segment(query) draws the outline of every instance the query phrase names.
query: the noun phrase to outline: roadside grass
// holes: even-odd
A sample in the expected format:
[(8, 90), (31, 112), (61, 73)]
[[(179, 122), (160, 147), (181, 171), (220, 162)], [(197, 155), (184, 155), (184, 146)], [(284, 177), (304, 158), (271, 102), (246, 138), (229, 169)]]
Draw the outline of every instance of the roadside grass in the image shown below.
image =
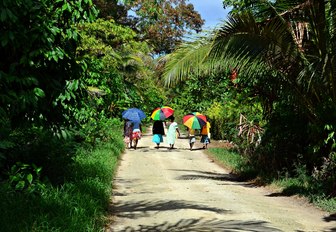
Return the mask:
[(278, 177), (280, 178), (274, 178), (272, 182), (271, 181), (271, 185), (281, 190), (281, 194), (285, 196), (289, 196), (296, 195), (304, 197), (309, 200), (309, 202), (313, 204), (317, 207), (325, 211), (332, 213), (336, 213), (336, 198), (332, 196), (326, 196), (324, 189), (323, 184), (313, 180), (311, 176), (305, 175), (304, 176), (300, 175), (301, 176), (291, 177), (290, 178), (283, 176)]
[(1, 231), (63, 231), (102, 231), (107, 220), (106, 215), (112, 190), (112, 185), (113, 175), (118, 164), (119, 156), (124, 148), (121, 136), (117, 132), (110, 141), (98, 145), (92, 150), (81, 148), (77, 151), (72, 163), (68, 168), (66, 179), (62, 185), (54, 186), (49, 183), (45, 184), (43, 188), (36, 193), (32, 194), (9, 191), (5, 184), (0, 186), (0, 205), (2, 212), (0, 216)]
[(208, 150), (208, 154), (227, 169), (229, 169), (233, 174), (237, 174), (239, 177), (239, 179), (246, 180), (255, 178), (257, 174), (257, 172), (253, 167), (248, 165), (248, 160), (234, 151), (229, 149), (223, 148), (209, 148)]
[(239, 180), (254, 180), (257, 184), (268, 185), (271, 187), (280, 191), (279, 195), (289, 196), (298, 195), (307, 199), (317, 207), (325, 211), (332, 213), (336, 213), (336, 198), (331, 196), (326, 196), (324, 193), (324, 188), (323, 183), (319, 183), (304, 172), (304, 168), (298, 167), (297, 173), (294, 177), (290, 177), (285, 173), (281, 173), (276, 177), (272, 176), (268, 176), (261, 172), (261, 170), (256, 170), (249, 164), (248, 160), (232, 149), (214, 147), (216, 148), (209, 148), (207, 154), (218, 163), (238, 176)]

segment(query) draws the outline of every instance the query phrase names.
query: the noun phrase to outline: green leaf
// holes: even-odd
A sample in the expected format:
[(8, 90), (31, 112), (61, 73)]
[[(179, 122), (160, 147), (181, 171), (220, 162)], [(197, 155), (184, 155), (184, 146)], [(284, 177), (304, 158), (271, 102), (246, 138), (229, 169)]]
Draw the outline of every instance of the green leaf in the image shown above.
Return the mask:
[(32, 174), (28, 174), (27, 176), (27, 180), (29, 184), (32, 184), (33, 179), (33, 175)]
[(36, 169), (36, 173), (39, 174), (41, 172), (42, 168), (43, 167), (39, 167), (37, 168)]
[(36, 96), (41, 98), (45, 97), (45, 94), (43, 90), (39, 88), (34, 88), (34, 92)]
[(62, 10), (65, 11), (67, 9), (68, 5), (69, 4), (65, 4), (62, 6)]
[(25, 186), (25, 182), (21, 180), (21, 181), (18, 182), (15, 187), (16, 190), (22, 190)]

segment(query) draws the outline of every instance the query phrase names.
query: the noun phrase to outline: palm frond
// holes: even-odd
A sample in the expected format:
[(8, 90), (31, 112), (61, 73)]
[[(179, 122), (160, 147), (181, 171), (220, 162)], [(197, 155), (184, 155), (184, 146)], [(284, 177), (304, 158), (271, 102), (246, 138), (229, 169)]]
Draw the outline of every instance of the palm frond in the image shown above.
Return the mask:
[(190, 42), (184, 44), (179, 47), (174, 53), (168, 55), (163, 59), (167, 60), (165, 68), (163, 75), (163, 79), (166, 86), (170, 86), (187, 79), (189, 74), (192, 72), (195, 73), (199, 73), (201, 69), (202, 65), (206, 58), (208, 54), (210, 48), (211, 42), (210, 44), (211, 39), (207, 38), (200, 38), (200, 39)]
[(224, 60), (230, 57), (238, 60), (239, 63), (247, 60), (250, 62), (255, 59), (259, 62), (261, 58), (271, 67), (279, 69), (285, 72), (288, 67), (293, 61), (297, 60), (298, 52), (297, 47), (289, 30), (288, 29), (288, 25), (278, 18), (271, 20), (266, 23), (261, 24), (255, 21), (255, 19), (251, 13), (246, 13), (239, 15), (235, 15), (229, 18), (228, 23), (221, 28), (218, 33), (213, 42), (210, 54), (211, 59), (215, 61), (218, 59)]

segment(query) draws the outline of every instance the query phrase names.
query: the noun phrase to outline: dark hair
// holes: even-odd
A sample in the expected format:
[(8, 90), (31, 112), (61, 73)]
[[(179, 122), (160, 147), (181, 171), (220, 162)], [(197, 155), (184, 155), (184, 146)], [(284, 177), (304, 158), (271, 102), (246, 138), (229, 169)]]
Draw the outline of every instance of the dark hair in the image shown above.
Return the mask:
[(174, 121), (175, 117), (173, 115), (169, 117), (170, 121)]

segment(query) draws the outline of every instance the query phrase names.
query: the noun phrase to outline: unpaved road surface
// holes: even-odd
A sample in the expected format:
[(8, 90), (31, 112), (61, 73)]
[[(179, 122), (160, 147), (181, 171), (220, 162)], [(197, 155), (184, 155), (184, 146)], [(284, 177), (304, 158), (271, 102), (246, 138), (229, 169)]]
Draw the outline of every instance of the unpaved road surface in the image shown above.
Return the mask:
[(106, 226), (106, 231), (137, 231), (141, 232), (168, 231), (263, 231), (336, 231), (336, 221), (327, 214), (313, 207), (303, 200), (284, 196), (263, 188), (244, 182), (239, 182), (224, 169), (208, 158), (200, 148), (201, 144), (197, 142), (193, 151), (188, 150), (189, 145), (187, 139), (178, 139), (175, 145), (176, 149), (168, 150), (164, 140), (163, 148), (155, 149), (155, 144), (151, 142), (151, 135), (144, 135), (139, 142), (137, 150), (127, 150), (123, 156), (114, 183), (114, 190), (111, 211), (111, 224)]

